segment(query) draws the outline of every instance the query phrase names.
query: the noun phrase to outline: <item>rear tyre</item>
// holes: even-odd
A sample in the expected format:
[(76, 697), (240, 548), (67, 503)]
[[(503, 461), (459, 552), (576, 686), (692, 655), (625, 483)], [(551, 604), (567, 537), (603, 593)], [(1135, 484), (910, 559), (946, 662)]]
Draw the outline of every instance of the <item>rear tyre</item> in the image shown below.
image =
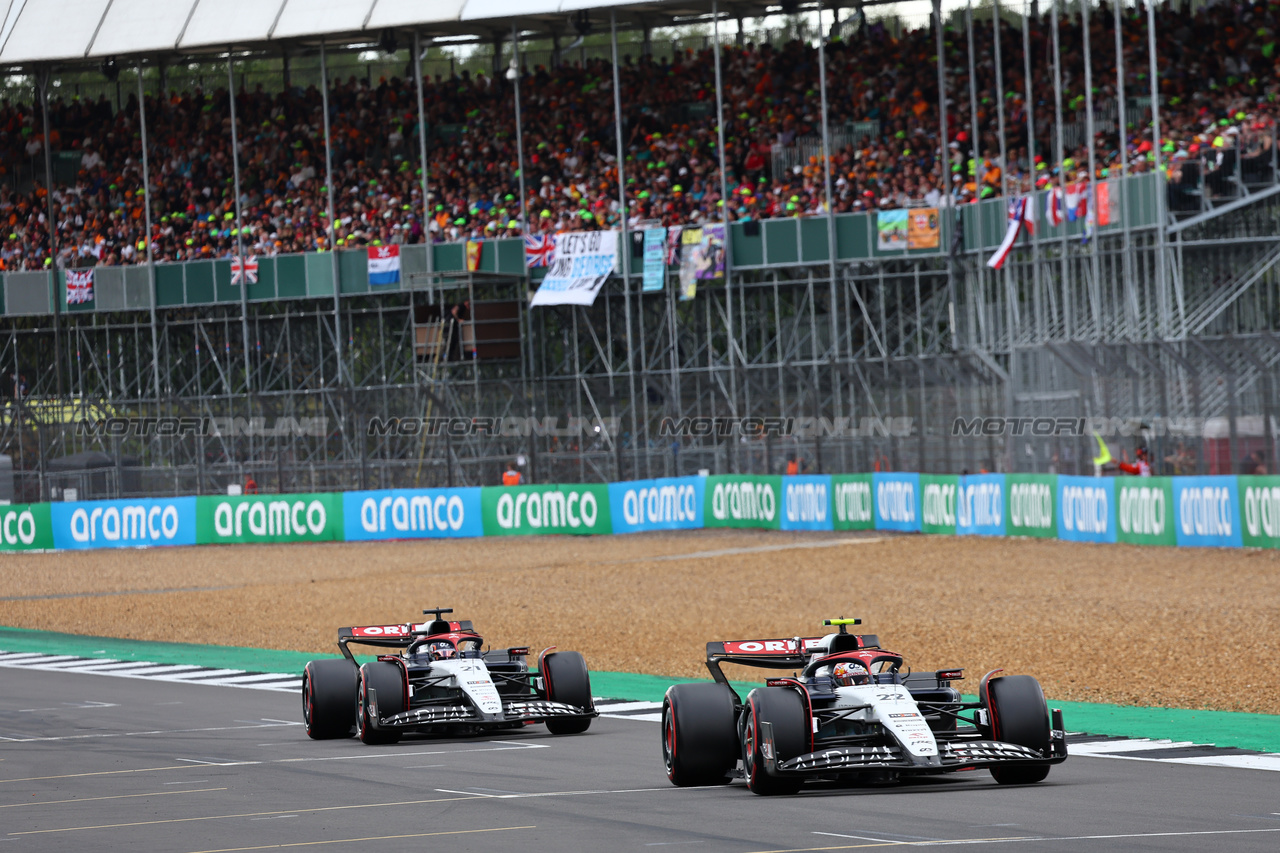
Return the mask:
[[(588, 672), (583, 656), (575, 651), (548, 653), (542, 660), (542, 676), (545, 687), (544, 691), (548, 700), (591, 710), (593, 705)], [(589, 729), (592, 717), (554, 717), (547, 720), (546, 724), (549, 731), (557, 735), (582, 733)]]
[(790, 795), (798, 792), (802, 784), (802, 779), (770, 776), (765, 770), (762, 746), (762, 723), (770, 723), (773, 731), (775, 758), (778, 763), (808, 752), (809, 719), (805, 703), (794, 689), (786, 688), (756, 688), (748, 696), (748, 711), (744, 723), (742, 739), (745, 774), (748, 788), (754, 793), (761, 795)]
[[(995, 740), (1021, 745), (1047, 754), (1050, 747), (1050, 725), (1047, 704), (1041, 688), (1035, 678), (1023, 675), (993, 678), (988, 685), (986, 698), (992, 736)], [(1021, 765), (990, 768), (996, 783), (1007, 785), (1036, 783), (1046, 778), (1050, 769), (1050, 765)]]
[(700, 786), (725, 784), (737, 760), (739, 747), (735, 725), (735, 706), (737, 697), (726, 684), (680, 684), (669, 688), (664, 699), (662, 713), (662, 751), (668, 777), (676, 786)]
[(356, 720), (356, 735), (363, 743), (371, 745), (397, 743), (400, 738), (399, 730), (376, 730), (371, 724), (370, 690), (375, 691), (378, 715), (384, 718), (405, 711), (404, 679), (402, 669), (392, 662), (377, 661), (360, 666), (358, 691), (355, 698)]
[(304, 669), (302, 691), (304, 722), (308, 736), (314, 739), (350, 738), (356, 721), (354, 710), (357, 692), (359, 671), (355, 665), (345, 659), (327, 659), (309, 662)]

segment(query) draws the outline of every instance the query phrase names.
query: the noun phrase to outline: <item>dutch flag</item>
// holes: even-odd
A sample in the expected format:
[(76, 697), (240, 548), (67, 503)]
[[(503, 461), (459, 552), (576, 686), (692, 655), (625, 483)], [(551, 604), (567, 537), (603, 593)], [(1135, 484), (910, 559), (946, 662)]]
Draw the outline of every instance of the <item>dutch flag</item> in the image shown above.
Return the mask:
[(368, 279), (370, 285), (383, 285), (396, 284), (400, 282), (400, 264), (399, 245), (368, 246)]

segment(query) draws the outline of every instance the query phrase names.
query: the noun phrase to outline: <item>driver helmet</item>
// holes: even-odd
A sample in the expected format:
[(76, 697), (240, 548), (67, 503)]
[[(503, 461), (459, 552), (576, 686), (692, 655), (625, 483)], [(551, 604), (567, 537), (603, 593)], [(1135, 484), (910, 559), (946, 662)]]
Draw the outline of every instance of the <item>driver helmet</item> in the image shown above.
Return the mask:
[(868, 683), (869, 679), (867, 670), (862, 664), (855, 662), (840, 662), (835, 665), (832, 671), (832, 677), (838, 686), (850, 686)]
[(458, 654), (452, 643), (445, 641), (438, 641), (430, 644), (430, 652), (433, 660), (442, 660), (455, 658)]

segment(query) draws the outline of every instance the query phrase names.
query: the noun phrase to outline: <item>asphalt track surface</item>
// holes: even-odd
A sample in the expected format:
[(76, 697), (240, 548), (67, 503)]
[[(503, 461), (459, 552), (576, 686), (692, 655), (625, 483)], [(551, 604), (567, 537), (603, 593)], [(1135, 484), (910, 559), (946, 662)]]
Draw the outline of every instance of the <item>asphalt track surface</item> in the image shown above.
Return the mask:
[(253, 850), (648, 851), (671, 847), (730, 853), (930, 846), (1046, 851), (1269, 851), (1280, 849), (1280, 775), (1257, 770), (1073, 757), (1037, 786), (1004, 788), (984, 770), (883, 787), (811, 787), (794, 798), (759, 798), (737, 785), (680, 790), (667, 783), (660, 759), (658, 725), (648, 720), (601, 718), (583, 736), (551, 737), (541, 725), (510, 736), (461, 739), (408, 738), (393, 746), (366, 747), (353, 740), (312, 742), (300, 726), (300, 698), (289, 693), (9, 668), (0, 674), (0, 851), (242, 851)]

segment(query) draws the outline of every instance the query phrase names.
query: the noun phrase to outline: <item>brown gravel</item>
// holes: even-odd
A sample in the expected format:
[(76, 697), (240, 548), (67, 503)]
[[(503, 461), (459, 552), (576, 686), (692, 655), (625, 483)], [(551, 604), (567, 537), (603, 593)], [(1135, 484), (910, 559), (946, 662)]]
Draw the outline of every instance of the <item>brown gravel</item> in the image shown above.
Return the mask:
[[(973, 686), (984, 671), (998, 667), (1037, 675), (1053, 699), (1275, 712), (1280, 703), (1280, 552), (1161, 548), (1035, 540), (762, 532), (692, 531), (597, 538), (547, 537), (400, 543), (352, 543), (233, 546), (1, 556), (0, 561), (0, 624), (92, 635), (317, 651), (330, 651), (340, 625), (393, 623), (412, 618), (424, 606), (453, 606), (461, 618), (471, 618), (493, 644), (581, 648), (595, 669), (700, 676), (706, 640), (818, 634), (820, 618), (853, 614), (919, 669), (964, 666)], [(878, 540), (854, 544), (663, 560), (654, 557), (854, 538)], [(16, 600), (21, 597), (128, 591), (133, 594)]]

